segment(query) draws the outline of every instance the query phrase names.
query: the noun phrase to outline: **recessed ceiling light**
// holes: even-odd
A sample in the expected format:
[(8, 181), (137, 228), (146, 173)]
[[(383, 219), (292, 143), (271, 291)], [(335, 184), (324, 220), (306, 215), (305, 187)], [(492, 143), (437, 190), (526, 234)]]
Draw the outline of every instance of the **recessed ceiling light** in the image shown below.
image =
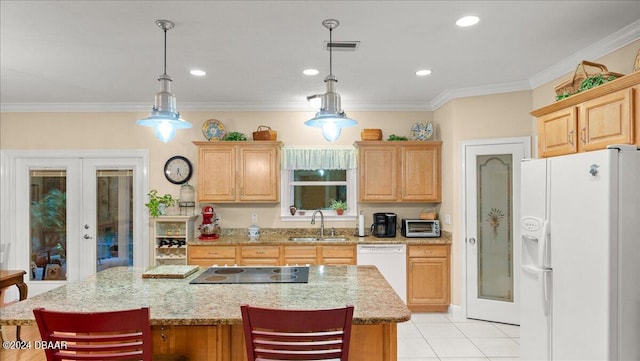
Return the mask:
[(456, 25), (460, 27), (467, 27), (472, 26), (478, 23), (480, 19), (476, 16), (464, 16), (456, 21)]
[(194, 70), (190, 70), (190, 74), (195, 76), (199, 76), (199, 77), (207, 75), (206, 74), (206, 72), (202, 70), (196, 69), (192, 69)]
[(422, 69), (417, 71), (416, 70), (416, 75), (419, 76), (426, 76), (431, 74), (432, 72), (431, 70), (427, 69)]
[(304, 71), (303, 69), (303, 74), (310, 76), (313, 76), (319, 74), (319, 71), (316, 69), (305, 69)]

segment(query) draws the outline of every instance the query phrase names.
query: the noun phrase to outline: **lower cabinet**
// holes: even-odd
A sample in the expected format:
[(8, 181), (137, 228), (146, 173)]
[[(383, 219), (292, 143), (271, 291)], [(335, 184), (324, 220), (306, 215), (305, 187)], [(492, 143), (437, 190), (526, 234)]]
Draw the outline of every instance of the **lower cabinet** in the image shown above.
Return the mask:
[(449, 257), (450, 245), (408, 245), (408, 252), (407, 277), (407, 304), (410, 309), (415, 312), (447, 312), (450, 302), (450, 262)]
[(189, 265), (197, 265), (207, 267), (214, 265), (222, 266), (226, 265), (263, 266), (290, 265), (356, 265), (356, 249), (355, 245), (237, 245), (189, 245), (187, 261)]
[(307, 246), (283, 246), (284, 265), (315, 265), (319, 264), (318, 259), (318, 248), (314, 245)]
[(236, 265), (236, 246), (201, 246), (199, 245), (188, 248), (188, 259), (187, 261), (189, 265), (196, 265), (205, 267), (209, 267), (215, 265), (221, 266), (228, 265)]
[(321, 246), (321, 264), (328, 265), (356, 265), (356, 246), (326, 246)]
[(238, 260), (238, 265), (249, 266), (275, 266), (280, 264), (280, 246), (239, 246), (240, 256)]

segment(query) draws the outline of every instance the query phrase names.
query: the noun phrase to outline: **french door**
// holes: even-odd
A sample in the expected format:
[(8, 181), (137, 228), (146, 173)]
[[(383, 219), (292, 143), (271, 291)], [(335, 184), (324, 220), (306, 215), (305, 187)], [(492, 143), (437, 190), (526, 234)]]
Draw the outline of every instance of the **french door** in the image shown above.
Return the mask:
[(466, 317), (513, 324), (519, 324), (519, 287), (520, 253), (519, 234), (520, 164), (521, 160), (530, 156), (530, 145), (529, 138), (510, 138), (463, 143), (464, 163), (464, 190), (463, 194), (464, 210), (464, 241), (466, 300)]
[(110, 267), (121, 266), (147, 266), (149, 257), (147, 244), (148, 230), (143, 204), (147, 186), (146, 171), (147, 151), (63, 152), (9, 152), (11, 172), (7, 172), (11, 186), (2, 188), (9, 196), (2, 198), (11, 204), (2, 208), (16, 209), (6, 215), (14, 226), (9, 238), (12, 242), (9, 264), (10, 268), (26, 270), (30, 296), (41, 293), (71, 281), (76, 281)]

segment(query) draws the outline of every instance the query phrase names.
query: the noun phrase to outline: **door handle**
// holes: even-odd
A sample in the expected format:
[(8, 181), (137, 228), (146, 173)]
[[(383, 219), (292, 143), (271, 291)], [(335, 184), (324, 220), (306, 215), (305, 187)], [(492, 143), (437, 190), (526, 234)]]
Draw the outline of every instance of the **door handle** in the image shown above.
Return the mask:
[(476, 239), (474, 238), (470, 238), (469, 237), (468, 242), (473, 245), (476, 243)]
[(86, 239), (91, 239), (94, 237), (92, 237), (87, 234), (85, 234), (83, 238)]
[(572, 145), (574, 144), (573, 141), (573, 136), (574, 130), (572, 130), (568, 133), (568, 137), (567, 141)]

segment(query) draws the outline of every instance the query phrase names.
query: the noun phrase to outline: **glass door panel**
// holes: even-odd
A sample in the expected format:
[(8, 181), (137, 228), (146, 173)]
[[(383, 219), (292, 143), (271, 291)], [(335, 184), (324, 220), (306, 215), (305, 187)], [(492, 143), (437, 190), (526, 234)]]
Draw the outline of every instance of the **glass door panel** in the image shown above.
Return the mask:
[(513, 217), (512, 187), (513, 169), (513, 158), (511, 154), (498, 154), (494, 155), (477, 155), (477, 214), (480, 220), (477, 222), (478, 262), (477, 280), (478, 284), (478, 298), (502, 301), (513, 302), (514, 288), (513, 271), (513, 242), (511, 228)]
[(30, 280), (56, 281), (67, 280), (67, 170), (33, 170), (29, 171), (30, 197), (29, 247), (30, 261)]
[(133, 212), (133, 172), (129, 170), (96, 170), (96, 240), (97, 268), (98, 272), (111, 267), (133, 265), (133, 220), (131, 216)]

